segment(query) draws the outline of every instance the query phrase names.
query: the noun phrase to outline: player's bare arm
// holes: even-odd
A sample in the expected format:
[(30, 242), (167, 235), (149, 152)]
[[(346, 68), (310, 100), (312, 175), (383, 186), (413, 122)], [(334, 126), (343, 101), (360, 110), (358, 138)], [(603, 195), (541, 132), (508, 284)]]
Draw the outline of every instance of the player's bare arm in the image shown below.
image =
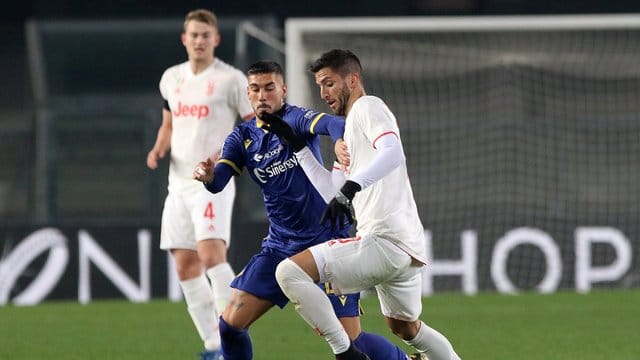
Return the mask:
[(172, 125), (172, 116), (170, 111), (163, 108), (162, 123), (158, 131), (156, 142), (153, 148), (149, 152), (147, 156), (147, 166), (151, 169), (156, 169), (158, 166), (158, 161), (163, 158), (169, 150), (171, 145)]

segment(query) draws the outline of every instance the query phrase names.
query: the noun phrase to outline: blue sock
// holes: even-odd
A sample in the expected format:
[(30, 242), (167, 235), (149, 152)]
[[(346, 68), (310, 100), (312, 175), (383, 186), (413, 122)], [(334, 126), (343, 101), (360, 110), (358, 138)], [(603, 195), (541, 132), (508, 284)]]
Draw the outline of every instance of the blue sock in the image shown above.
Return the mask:
[(363, 331), (354, 341), (355, 346), (369, 356), (371, 360), (406, 360), (407, 356), (404, 351), (384, 337), (373, 333), (367, 333)]
[(224, 359), (229, 360), (249, 360), (253, 358), (253, 355), (251, 339), (247, 330), (234, 328), (224, 321), (223, 317), (219, 317), (219, 328), (221, 339), (221, 348)]

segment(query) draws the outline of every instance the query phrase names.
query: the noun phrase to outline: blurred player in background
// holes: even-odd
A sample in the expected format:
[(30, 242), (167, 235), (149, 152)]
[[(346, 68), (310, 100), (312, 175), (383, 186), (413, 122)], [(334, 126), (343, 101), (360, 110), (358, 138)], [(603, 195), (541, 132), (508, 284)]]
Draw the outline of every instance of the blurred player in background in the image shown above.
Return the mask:
[[(194, 172), (194, 178), (205, 183), (206, 188), (215, 193), (222, 190), (233, 175), (239, 175), (244, 167), (262, 191), (269, 222), (269, 235), (263, 240), (261, 252), (253, 256), (246, 267), (232, 282), (232, 297), (220, 320), (223, 357), (228, 360), (253, 359), (253, 352), (248, 327), (275, 305), (283, 308), (288, 301), (276, 282), (275, 269), (278, 263), (287, 257), (328, 238), (345, 237), (349, 226), (343, 222), (334, 228), (320, 224), (317, 220), (327, 206), (327, 202), (311, 184), (297, 162), (293, 152), (308, 145), (316, 158), (320, 160), (319, 134), (328, 135), (336, 142), (336, 153), (340, 152), (342, 137), (344, 130), (344, 119), (290, 105), (284, 102), (286, 87), (281, 66), (272, 61), (259, 61), (248, 69), (248, 95), (257, 118), (238, 126), (226, 139), (220, 159), (215, 163), (210, 159), (199, 163)], [(403, 351), (379, 335), (362, 332), (360, 328), (359, 293), (345, 296), (336, 296), (329, 287), (314, 285), (319, 292), (328, 301), (346, 329), (349, 338), (351, 352), (359, 355), (361, 359), (369, 359), (356, 348), (370, 355), (371, 360), (404, 360), (409, 358)], [(298, 142), (283, 142), (280, 137), (264, 127), (263, 118), (268, 116), (282, 117), (300, 137)], [(265, 358), (277, 359), (278, 355), (274, 354)], [(299, 358), (307, 358), (302, 353)]]
[(229, 285), (235, 275), (227, 259), (227, 249), (230, 244), (231, 217), (236, 188), (232, 181), (221, 193), (212, 194), (192, 179), (193, 168), (202, 159), (219, 152), (225, 138), (232, 130), (238, 115), (246, 119), (251, 118), (253, 112), (246, 96), (247, 81), (243, 73), (214, 56), (214, 52), (220, 41), (216, 17), (211, 11), (199, 9), (188, 13), (185, 19), (182, 40), (188, 55), (188, 61), (169, 68), (164, 72), (160, 81), (160, 89), (164, 102), (162, 121), (155, 144), (147, 156), (147, 166), (151, 169), (156, 169), (159, 161), (170, 151), (170, 160), (168, 194), (163, 208), (160, 247), (172, 253), (181, 287), (192, 319), (205, 347), (202, 359), (214, 359), (219, 356), (220, 341), (217, 323), (218, 315), (227, 304), (230, 294)]
[[(444, 336), (421, 321), (421, 268), (426, 264), (423, 228), (412, 193), (396, 118), (380, 98), (366, 95), (361, 79), (362, 68), (358, 57), (348, 50), (333, 50), (324, 54), (311, 65), (321, 96), (336, 114), (346, 116), (344, 139), (350, 154), (350, 164), (347, 168), (349, 180), (339, 182), (325, 197), (334, 196), (321, 218), (321, 222), (327, 221), (333, 226), (352, 219), (351, 208), (352, 204), (358, 221), (356, 238), (332, 240), (315, 246), (281, 262), (276, 271), (276, 278), (283, 291), (296, 306), (296, 311), (325, 338), (336, 355), (347, 353), (351, 342), (332, 310), (331, 305), (314, 283), (330, 282), (337, 293), (351, 293), (375, 287), (386, 322), (392, 332), (432, 360), (459, 360), (458, 356), (450, 343)], [(332, 183), (332, 176), (315, 158), (309, 149), (305, 148), (296, 153), (298, 161), (314, 185)], [(358, 359), (345, 355), (344, 359)]]

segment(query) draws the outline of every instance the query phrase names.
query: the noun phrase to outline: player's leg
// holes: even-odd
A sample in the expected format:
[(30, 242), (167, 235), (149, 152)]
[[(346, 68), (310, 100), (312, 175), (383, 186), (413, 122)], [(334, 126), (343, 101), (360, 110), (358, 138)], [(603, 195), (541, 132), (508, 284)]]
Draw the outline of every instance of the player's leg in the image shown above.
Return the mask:
[(229, 301), (231, 294), (231, 289), (229, 286), (235, 275), (231, 266), (227, 261), (227, 243), (225, 240), (216, 238), (209, 238), (204, 240), (198, 241), (197, 246), (198, 255), (205, 269), (205, 272), (210, 282), (210, 286), (214, 300), (215, 309), (217, 314), (221, 314)]
[(421, 290), (421, 266), (412, 266), (412, 260), (406, 253), (390, 242), (386, 242), (381, 244), (386, 248), (385, 252), (391, 261), (399, 265), (398, 272), (394, 278), (376, 286), (382, 312), (391, 331), (419, 352), (425, 354), (429, 360), (460, 360), (459, 356), (455, 352), (451, 344), (446, 337), (428, 326), (418, 319), (422, 311)]
[(231, 266), (227, 260), (227, 250), (230, 245), (231, 222), (235, 192), (235, 183), (231, 180), (222, 192), (216, 194), (212, 194), (202, 187), (198, 187), (190, 201), (191, 216), (194, 224), (195, 234), (198, 241), (197, 250), (210, 282), (216, 310), (216, 318), (224, 309), (231, 295), (231, 290), (229, 286), (235, 275)]
[[(222, 352), (225, 359), (230, 360), (247, 360), (252, 359), (253, 351), (248, 329), (252, 323), (260, 317), (274, 305), (284, 307), (288, 301), (276, 282), (274, 274), (276, 266), (285, 256), (273, 250), (264, 248), (260, 253), (253, 256), (243, 270), (231, 283), (232, 291), (231, 299), (221, 316), (219, 321), (222, 344)], [(268, 358), (277, 358), (277, 356), (272, 356)]]
[(196, 251), (196, 244), (193, 224), (188, 210), (180, 195), (169, 193), (165, 202), (162, 219), (161, 236), (161, 249), (171, 250), (181, 288), (183, 292), (188, 311), (199, 334), (204, 343), (205, 350), (218, 350), (220, 346), (220, 341), (217, 331), (217, 318), (214, 312), (214, 302), (209, 282), (202, 270), (202, 265)]
[(223, 312), (219, 320), (219, 325), (222, 344), (222, 354), (225, 360), (248, 360), (253, 358), (253, 353), (251, 339), (248, 331), (251, 324), (259, 318), (270, 309), (274, 305), (271, 301), (257, 297), (244, 291), (233, 289), (230, 301), (228, 305)]
[(368, 355), (371, 360), (406, 360), (408, 357), (404, 351), (384, 337), (379, 335), (362, 331), (360, 321), (360, 316), (362, 312), (360, 305), (360, 294), (356, 293), (347, 295), (335, 295), (329, 283), (325, 283), (319, 285), (327, 294), (333, 306), (335, 313), (348, 335), (350, 339), (359, 350)]
[[(280, 286), (284, 292), (295, 305), (296, 311), (314, 328), (323, 336), (332, 349), (337, 358), (341, 357), (343, 353), (352, 351), (350, 338), (334, 313), (330, 301), (327, 297), (321, 296), (322, 292), (314, 283), (321, 282), (331, 282), (337, 294), (346, 293), (354, 293), (375, 286), (375, 277), (367, 274), (376, 272), (367, 269), (369, 261), (373, 259), (367, 253), (367, 249), (374, 245), (358, 237), (350, 239), (332, 240), (310, 248), (282, 262), (276, 270), (276, 277)], [(340, 285), (335, 287), (337, 278), (341, 280)], [(374, 250), (373, 256), (384, 256), (384, 254), (377, 254)], [(364, 257), (368, 261), (360, 261)], [(362, 278), (361, 274), (367, 275)]]

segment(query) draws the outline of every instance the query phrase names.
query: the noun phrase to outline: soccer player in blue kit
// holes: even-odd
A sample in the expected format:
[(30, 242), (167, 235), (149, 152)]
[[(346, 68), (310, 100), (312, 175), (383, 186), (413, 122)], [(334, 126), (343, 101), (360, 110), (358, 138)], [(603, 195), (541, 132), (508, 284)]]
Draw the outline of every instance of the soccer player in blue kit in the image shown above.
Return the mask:
[[(248, 331), (249, 326), (274, 306), (284, 307), (289, 300), (282, 292), (275, 279), (275, 269), (280, 261), (309, 247), (332, 238), (345, 238), (348, 234), (348, 224), (341, 224), (334, 230), (331, 226), (320, 224), (317, 220), (327, 207), (327, 203), (309, 181), (294, 155), (295, 151), (307, 146), (320, 161), (319, 135), (328, 135), (337, 142), (336, 151), (344, 131), (344, 119), (291, 105), (284, 102), (286, 87), (282, 68), (278, 63), (270, 61), (260, 61), (250, 66), (248, 73), (248, 97), (257, 116), (249, 121), (238, 125), (226, 139), (220, 157), (217, 161), (209, 159), (199, 163), (193, 174), (194, 179), (202, 181), (207, 189), (214, 193), (221, 191), (232, 176), (241, 174), (243, 167), (261, 189), (269, 223), (268, 236), (263, 240), (261, 252), (253, 256), (244, 269), (231, 283), (232, 291), (231, 298), (219, 321), (223, 355), (225, 360), (252, 359), (253, 353), (251, 341)], [(338, 316), (351, 340), (350, 355), (357, 354), (361, 359), (382, 360), (400, 360), (411, 359), (401, 349), (381, 336), (361, 331), (359, 319), (359, 293), (344, 296), (328, 295)], [(290, 144), (283, 141), (260, 119), (265, 113), (274, 114), (284, 119), (305, 143)]]

